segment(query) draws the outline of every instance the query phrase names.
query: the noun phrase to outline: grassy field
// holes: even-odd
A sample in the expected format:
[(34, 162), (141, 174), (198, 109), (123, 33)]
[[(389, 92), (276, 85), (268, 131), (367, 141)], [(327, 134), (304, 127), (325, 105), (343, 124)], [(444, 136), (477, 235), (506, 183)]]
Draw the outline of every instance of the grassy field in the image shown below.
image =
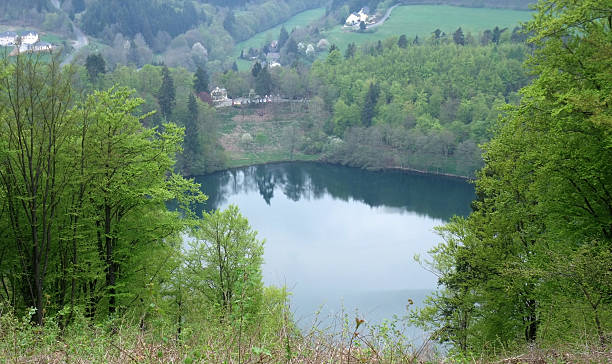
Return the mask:
[[(256, 34), (252, 37), (235, 45), (232, 57), (239, 57), (241, 50), (251, 48), (260, 48), (267, 42), (278, 38), (282, 26), (284, 26), (290, 33), (293, 28), (305, 26), (317, 19), (321, 18), (325, 13), (325, 8), (318, 8), (305, 11), (297, 14), (285, 22), (267, 30)], [(251, 62), (244, 60), (237, 60), (237, 63), (240, 70), (248, 70), (251, 66)]]
[[(310, 155), (300, 152), (299, 147), (303, 142), (304, 135), (303, 122), (312, 118), (312, 113), (297, 107), (289, 105), (269, 105), (264, 107), (248, 108), (241, 110), (233, 108), (219, 109), (217, 113), (220, 129), (220, 143), (223, 147), (227, 156), (227, 167), (236, 167), (263, 163), (283, 161), (310, 161), (320, 158), (319, 154)], [(243, 139), (245, 133), (250, 136), (248, 142)]]
[(442, 5), (413, 5), (409, 6), (400, 6), (394, 9), (389, 19), (381, 26), (367, 33), (350, 32), (340, 25), (321, 33), (330, 43), (335, 44), (342, 50), (346, 49), (347, 45), (352, 42), (359, 44), (385, 39), (394, 36), (405, 34), (412, 40), (416, 35), (420, 37), (428, 37), (437, 28), (447, 33), (452, 33), (460, 26), (465, 33), (470, 32), (475, 33), (487, 29), (491, 29), (496, 26), (513, 28), (523, 22), (531, 19), (533, 12), (502, 9), (476, 8), (471, 8)]

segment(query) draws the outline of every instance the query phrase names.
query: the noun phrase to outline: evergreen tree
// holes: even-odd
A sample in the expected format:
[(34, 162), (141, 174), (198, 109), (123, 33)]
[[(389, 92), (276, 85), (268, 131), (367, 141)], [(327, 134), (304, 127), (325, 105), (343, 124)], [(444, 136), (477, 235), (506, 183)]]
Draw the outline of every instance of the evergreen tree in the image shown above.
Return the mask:
[(262, 67), (260, 63), (258, 62), (256, 62), (253, 66), (251, 70), (251, 73), (254, 78), (257, 78), (261, 71), (262, 71)]
[(101, 54), (90, 54), (86, 59), (86, 63), (85, 65), (90, 81), (95, 81), (98, 77), (98, 75), (102, 73), (102, 74), (106, 72), (106, 67), (104, 59)]
[(408, 44), (407, 36), (404, 34), (403, 34), (399, 37), (398, 42), (398, 47), (403, 49), (407, 48)]
[(345, 59), (353, 58), (355, 55), (356, 50), (356, 46), (355, 43), (349, 43), (345, 52), (345, 56), (344, 54)]
[(208, 92), (209, 77), (207, 71), (203, 68), (199, 66), (198, 66), (194, 75), (193, 87), (195, 92), (198, 94), (202, 92)]
[(363, 127), (371, 127), (373, 119), (376, 114), (376, 106), (380, 92), (380, 86), (376, 83), (370, 83), (368, 91), (365, 97), (364, 104), (361, 115), (361, 119)]
[(481, 44), (481, 45), (485, 46), (490, 44), (490, 43), (493, 39), (493, 32), (489, 29), (488, 29), (483, 32), (483, 33), (480, 40)]
[(287, 31), (284, 26), (282, 26), (280, 32), (278, 40), (278, 49), (282, 48), (285, 45), (289, 38), (289, 35)]
[(266, 95), (270, 95), (272, 92), (273, 85), (271, 76), (268, 70), (268, 66), (263, 67), (256, 77), (255, 82), (255, 90), (258, 94), (262, 96)]
[(198, 124), (199, 118), (198, 105), (195, 97), (192, 93), (189, 95), (188, 106), (188, 114), (185, 120), (184, 152), (183, 153), (188, 172), (193, 172), (193, 166), (201, 153), (200, 137)]
[(175, 103), (175, 92), (174, 82), (170, 74), (168, 67), (164, 66), (162, 70), (162, 84), (158, 92), (158, 100), (162, 114), (166, 119), (169, 118), (172, 113)]
[(287, 54), (294, 55), (298, 53), (298, 47), (296, 41), (292, 38), (290, 38), (287, 42)]
[(493, 30), (492, 35), (492, 39), (491, 39), (495, 44), (499, 44), (499, 41), (500, 43), (502, 33), (506, 31), (508, 29), (506, 28), (500, 29), (497, 25)]
[(460, 45), (465, 45), (465, 36), (460, 26), (453, 34), (453, 40), (455, 44)]

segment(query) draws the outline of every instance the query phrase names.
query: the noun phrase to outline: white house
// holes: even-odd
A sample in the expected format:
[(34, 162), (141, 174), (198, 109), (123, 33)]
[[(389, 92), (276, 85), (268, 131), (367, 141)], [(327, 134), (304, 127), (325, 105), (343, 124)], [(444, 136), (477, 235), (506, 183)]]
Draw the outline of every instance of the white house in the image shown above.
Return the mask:
[(227, 91), (226, 89), (217, 87), (213, 90), (212, 90), (210, 94), (213, 101), (214, 102), (223, 102), (227, 100), (228, 100)]
[(345, 25), (350, 26), (359, 25), (363, 20), (363, 22), (367, 22), (368, 18), (368, 13), (367, 15), (365, 11), (363, 8), (357, 13), (353, 13), (349, 15), (345, 22)]
[(24, 44), (33, 44), (39, 41), (39, 36), (37, 32), (31, 31), (26, 31), (21, 34), (21, 43)]
[(41, 41), (34, 44), (30, 44), (24, 43), (20, 44), (18, 51), (20, 53), (25, 53), (42, 52), (46, 51), (49, 52), (53, 50), (53, 45), (47, 42), (45, 42)]
[(0, 46), (10, 46), (14, 45), (16, 41), (18, 36), (17, 33), (10, 31), (5, 31), (7, 32), (0, 33)]
[(50, 51), (53, 49), (53, 45), (47, 42), (46, 42), (40, 41), (42, 42), (38, 42), (32, 45), (30, 49), (33, 51), (37, 52), (44, 51)]

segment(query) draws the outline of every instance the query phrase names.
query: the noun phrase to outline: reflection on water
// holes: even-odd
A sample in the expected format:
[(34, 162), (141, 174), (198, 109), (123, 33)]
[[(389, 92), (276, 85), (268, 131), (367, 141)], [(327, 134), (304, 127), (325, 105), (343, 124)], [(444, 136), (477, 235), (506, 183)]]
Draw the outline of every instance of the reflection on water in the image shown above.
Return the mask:
[(353, 200), (362, 202), (371, 207), (395, 208), (399, 211), (413, 212), (437, 219), (448, 220), (454, 215), (467, 215), (470, 211), (470, 204), (474, 197), (474, 190), (472, 185), (460, 179), (396, 171), (374, 172), (346, 167), (314, 163), (283, 163), (270, 165), (262, 165), (230, 170), (196, 178), (196, 182), (200, 183), (204, 192), (208, 195), (209, 199), (204, 207), (209, 210), (225, 205), (229, 197), (236, 194), (258, 192), (267, 205), (271, 205), (276, 189), (282, 192), (285, 197), (293, 201), (317, 199), (327, 195), (343, 201)]
[(414, 254), (424, 254), (440, 240), (432, 229), (455, 215), (468, 215), (474, 194), (473, 186), (459, 179), (399, 172), (371, 172), (345, 167), (311, 163), (283, 163), (230, 170), (196, 178), (210, 199), (200, 209), (224, 208), (231, 203), (238, 205), (260, 237), (266, 239), (263, 272), (265, 284), (286, 285), (293, 292), (292, 308), (303, 325), (309, 325), (313, 313), (323, 305), (322, 315), (337, 313), (343, 306), (351, 314), (356, 308), (372, 322), (402, 313), (409, 298), (418, 302), (436, 286), (436, 278), (413, 261)]

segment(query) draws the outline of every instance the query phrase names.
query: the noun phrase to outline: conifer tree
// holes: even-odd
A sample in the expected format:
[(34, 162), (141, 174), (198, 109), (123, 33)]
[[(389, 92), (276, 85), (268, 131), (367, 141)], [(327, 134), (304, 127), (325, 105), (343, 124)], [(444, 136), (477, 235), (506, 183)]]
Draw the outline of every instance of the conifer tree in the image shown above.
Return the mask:
[(371, 82), (368, 91), (365, 97), (364, 104), (361, 117), (363, 126), (368, 127), (372, 125), (372, 121), (376, 113), (376, 106), (380, 92), (380, 88), (377, 83)]
[(278, 42), (278, 49), (282, 48), (285, 45), (289, 38), (289, 35), (285, 27), (283, 25), (281, 28), (279, 37)]
[(172, 113), (175, 103), (175, 92), (174, 82), (170, 74), (168, 67), (164, 66), (162, 73), (162, 84), (158, 92), (158, 100), (162, 114), (166, 119), (169, 118)]
[(465, 43), (465, 36), (460, 26), (453, 34), (453, 41), (458, 45), (464, 45)]
[(203, 68), (199, 66), (198, 66), (195, 73), (194, 78), (194, 83), (193, 85), (195, 93), (198, 94), (202, 92), (208, 92), (209, 77), (207, 71)]
[(407, 38), (405, 34), (403, 34), (399, 37), (398, 42), (398, 47), (403, 49), (407, 48), (408, 42)]

